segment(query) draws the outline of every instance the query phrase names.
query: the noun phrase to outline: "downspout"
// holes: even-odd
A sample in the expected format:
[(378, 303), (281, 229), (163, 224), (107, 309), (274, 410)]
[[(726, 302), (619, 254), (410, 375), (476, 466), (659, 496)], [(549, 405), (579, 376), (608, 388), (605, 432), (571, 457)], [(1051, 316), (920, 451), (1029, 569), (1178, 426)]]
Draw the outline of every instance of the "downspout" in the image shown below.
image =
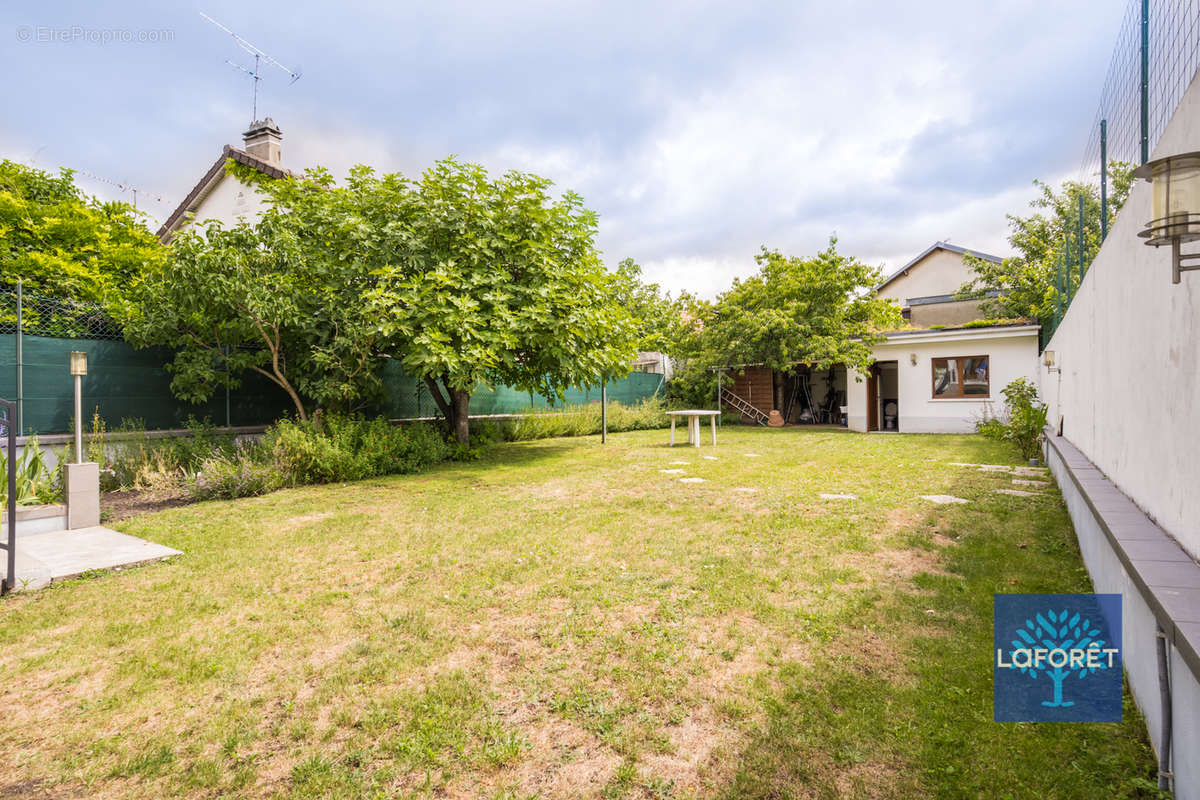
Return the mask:
[(1172, 705), (1168, 659), (1168, 647), (1167, 636), (1160, 625), (1156, 629), (1158, 674), (1162, 720), (1159, 754), (1158, 788), (1165, 791), (1172, 791), (1173, 775), (1171, 768), (1172, 730)]

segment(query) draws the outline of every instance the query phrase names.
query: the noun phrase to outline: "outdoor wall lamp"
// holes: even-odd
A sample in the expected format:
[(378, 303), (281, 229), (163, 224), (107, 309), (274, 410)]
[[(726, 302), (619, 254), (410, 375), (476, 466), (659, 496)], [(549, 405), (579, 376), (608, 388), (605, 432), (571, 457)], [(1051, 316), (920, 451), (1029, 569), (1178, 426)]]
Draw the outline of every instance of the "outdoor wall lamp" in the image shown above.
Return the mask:
[(1150, 161), (1135, 170), (1133, 174), (1152, 183), (1152, 219), (1137, 236), (1146, 239), (1146, 245), (1158, 247), (1169, 244), (1172, 248), (1172, 283), (1179, 284), (1181, 271), (1200, 269), (1200, 253), (1181, 254), (1181, 243), (1200, 240), (1200, 152), (1191, 152)]
[(69, 355), (69, 373), (74, 377), (75, 453), (75, 461), (79, 464), (83, 464), (82, 431), (82, 413), (81, 390), (82, 377), (87, 374), (87, 352), (71, 351)]
[(918, 363), (918, 355), (915, 353), (910, 353), (910, 362), (912, 366), (916, 366)]
[(1043, 365), (1047, 368), (1047, 372), (1059, 372), (1061, 368), (1056, 368), (1056, 354), (1054, 350), (1045, 350), (1043, 354)]

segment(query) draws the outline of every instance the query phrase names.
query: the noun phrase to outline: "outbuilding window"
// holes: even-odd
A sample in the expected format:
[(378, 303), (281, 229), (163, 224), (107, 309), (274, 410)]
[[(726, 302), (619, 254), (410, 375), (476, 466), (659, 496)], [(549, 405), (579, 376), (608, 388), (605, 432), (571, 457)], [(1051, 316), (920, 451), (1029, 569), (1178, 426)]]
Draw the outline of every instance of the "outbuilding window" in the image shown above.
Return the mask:
[(989, 356), (976, 356), (936, 358), (931, 359), (932, 371), (932, 395), (934, 399), (977, 398), (987, 398), (990, 394)]

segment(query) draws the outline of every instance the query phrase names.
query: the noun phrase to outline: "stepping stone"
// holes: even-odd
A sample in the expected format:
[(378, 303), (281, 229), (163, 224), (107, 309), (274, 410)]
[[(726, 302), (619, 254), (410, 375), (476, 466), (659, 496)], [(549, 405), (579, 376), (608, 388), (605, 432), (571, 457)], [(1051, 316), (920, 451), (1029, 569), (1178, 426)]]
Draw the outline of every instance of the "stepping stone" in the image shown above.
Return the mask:
[(691, 463), (687, 461), (671, 461), (673, 462), (668, 462), (672, 465), (688, 465)]
[(820, 493), (819, 498), (827, 500), (854, 500), (858, 499), (856, 494), (849, 493)]
[(702, 457), (706, 460), (714, 461), (718, 460), (718, 458), (713, 456), (704, 456)]
[(696, 477), (689, 477), (685, 478), (681, 478), (679, 482), (688, 483), (701, 483), (705, 482), (705, 479)]
[(966, 499), (950, 495), (922, 495), (921, 498), (937, 504), (965, 504), (970, 502)]
[(732, 491), (749, 494), (750, 493), (755, 493), (758, 491), (756, 488), (748, 487), (735, 487)]
[(997, 472), (1008, 472), (1013, 470), (1012, 467), (1005, 465), (989, 465), (985, 464), (979, 466), (980, 471)]
[(750, 458), (755, 458), (760, 457), (760, 454), (754, 453), (747, 453), (743, 455), (745, 456), (743, 457)]
[(1039, 493), (1020, 490), (1010, 489), (995, 489), (994, 492), (1010, 496), (1025, 497), (1037, 497)]
[(1048, 486), (1050, 485), (1049, 481), (1041, 480), (1012, 478), (1012, 483), (1016, 485), (1042, 487)]
[(957, 462), (947, 462), (952, 466), (965, 467), (969, 467), (978, 468), (983, 465), (973, 463)]
[(1048, 473), (1048, 468), (1044, 467), (1039, 467), (1019, 466), (1012, 470), (1015, 475), (1030, 477), (1043, 477)]
[(660, 473), (669, 474), (685, 474), (685, 470), (681, 469), (659, 469)]

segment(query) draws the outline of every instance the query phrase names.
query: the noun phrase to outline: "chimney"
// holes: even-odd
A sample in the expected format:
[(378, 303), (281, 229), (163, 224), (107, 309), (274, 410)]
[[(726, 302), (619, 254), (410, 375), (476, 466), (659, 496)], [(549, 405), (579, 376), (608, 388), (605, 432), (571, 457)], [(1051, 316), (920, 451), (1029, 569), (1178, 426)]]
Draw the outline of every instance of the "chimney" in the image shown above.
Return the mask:
[(272, 118), (268, 117), (261, 121), (255, 120), (244, 134), (245, 152), (273, 166), (281, 167), (281, 145), (282, 135)]

